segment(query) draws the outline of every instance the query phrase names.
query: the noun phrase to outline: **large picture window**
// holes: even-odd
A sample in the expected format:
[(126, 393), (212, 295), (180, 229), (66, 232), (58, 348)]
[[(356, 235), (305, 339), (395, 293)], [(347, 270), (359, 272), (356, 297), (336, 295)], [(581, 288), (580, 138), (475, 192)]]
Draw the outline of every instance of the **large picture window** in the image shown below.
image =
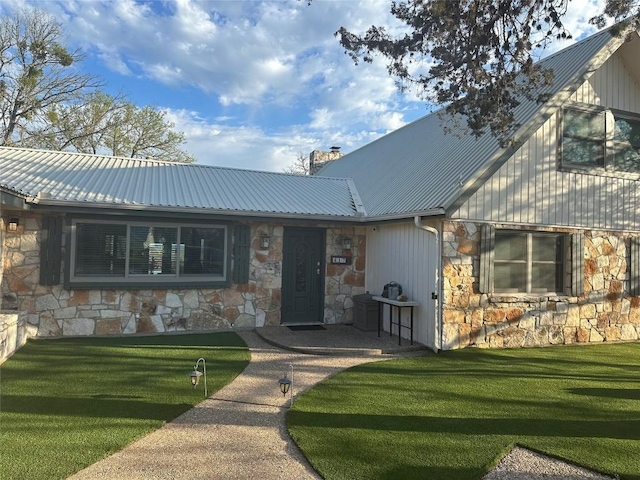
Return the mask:
[(496, 292), (538, 293), (545, 292), (563, 292), (565, 246), (563, 234), (537, 233), (526, 233), (510, 231), (496, 231), (495, 236), (494, 269), (494, 287)]
[(606, 172), (640, 174), (640, 115), (592, 106), (570, 107), (563, 110), (562, 123), (562, 147), (561, 162), (563, 167), (574, 168), (595, 172)]
[(77, 220), (73, 222), (71, 244), (71, 283), (107, 283), (142, 284), (171, 283), (176, 284), (205, 282), (215, 284), (226, 282), (228, 265), (228, 240), (227, 227), (223, 225), (175, 225), (158, 223), (120, 222), (100, 222)]

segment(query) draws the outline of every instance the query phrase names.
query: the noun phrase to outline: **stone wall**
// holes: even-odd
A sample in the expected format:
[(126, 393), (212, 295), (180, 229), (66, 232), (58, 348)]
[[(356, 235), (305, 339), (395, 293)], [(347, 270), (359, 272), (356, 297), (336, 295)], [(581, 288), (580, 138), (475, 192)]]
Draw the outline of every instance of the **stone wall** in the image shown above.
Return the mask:
[(35, 335), (35, 328), (27, 323), (25, 314), (21, 312), (10, 312), (0, 311), (0, 365), (16, 351), (24, 345), (29, 337)]
[[(352, 296), (365, 293), (365, 269), (366, 247), (366, 227), (355, 227), (343, 226), (327, 229), (327, 247), (325, 289), (325, 311), (324, 320), (326, 324), (343, 323), (353, 324), (353, 305)], [(331, 264), (331, 256), (346, 256), (351, 258), (351, 265)], [(341, 240), (345, 236), (351, 238), (351, 251), (346, 251), (340, 246)]]
[[(23, 213), (18, 232), (6, 232), (3, 253), (2, 308), (26, 312), (26, 319), (38, 336), (62, 336), (149, 333), (176, 331), (208, 331), (239, 328), (248, 328), (280, 324), (284, 226), (271, 223), (251, 223), (251, 260), (248, 284), (233, 284), (229, 288), (159, 289), (85, 289), (65, 290), (62, 285), (48, 286), (39, 285), (41, 219), (38, 215)], [(364, 292), (365, 231), (363, 227), (336, 226), (327, 228), (325, 299), (325, 323), (351, 322), (352, 317), (352, 295)], [(330, 256), (348, 254), (353, 256), (352, 266), (330, 265)], [(335, 243), (340, 236), (351, 236), (353, 246), (351, 252), (345, 252)], [(265, 233), (270, 236), (269, 249), (260, 249), (260, 236)]]
[[(523, 295), (507, 296), (480, 294), (478, 288), (480, 225), (468, 222), (445, 222), (443, 236), (443, 349), (471, 346), (499, 348), (506, 347), (540, 346), (556, 344), (591, 343), (639, 340), (640, 334), (640, 298), (628, 295), (630, 245), (629, 234), (599, 231), (585, 231), (585, 294), (578, 297), (566, 295)], [(565, 229), (547, 229), (553, 231), (572, 232)]]

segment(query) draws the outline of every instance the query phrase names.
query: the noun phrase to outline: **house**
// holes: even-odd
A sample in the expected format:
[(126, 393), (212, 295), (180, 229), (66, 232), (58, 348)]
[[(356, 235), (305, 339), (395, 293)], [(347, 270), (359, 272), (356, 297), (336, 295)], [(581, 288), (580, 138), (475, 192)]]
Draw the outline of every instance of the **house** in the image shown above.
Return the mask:
[[(607, 29), (546, 58), (542, 63), (554, 71), (554, 84), (539, 91), (550, 98), (545, 105), (523, 99), (514, 114), (520, 126), (509, 148), (502, 148), (492, 136), (444, 135), (437, 114), (424, 117), (327, 165), (319, 174), (353, 179), (368, 217), (367, 240), (366, 288), (373, 290), (389, 278), (409, 286), (409, 296), (420, 301), (419, 338), (431, 347), (449, 349), (473, 345), (483, 347), (506, 347), (628, 340), (637, 340), (640, 334), (640, 75), (640, 39), (636, 30), (616, 37)], [(437, 278), (437, 288), (420, 283), (428, 269), (428, 278)], [(419, 230), (422, 225), (432, 226), (432, 234)], [(429, 264), (433, 251), (438, 265)]]
[[(298, 323), (338, 323), (351, 321), (353, 295), (364, 293), (365, 227), (359, 223), (362, 215), (351, 180), (325, 178), (83, 154), (4, 147), (0, 149), (2, 204), (2, 309), (23, 311), (30, 335), (45, 336), (123, 334), (189, 330), (200, 331)], [(331, 264), (331, 257), (348, 258), (350, 262)]]
[[(0, 189), (2, 193), (2, 308), (20, 311), (31, 335), (81, 335), (221, 329), (305, 323), (350, 323), (353, 319), (353, 296), (369, 291), (377, 295), (388, 281), (399, 281), (409, 299), (416, 301), (414, 338), (435, 350), (467, 347), (508, 347), (632, 340), (640, 337), (640, 187), (640, 38), (637, 31), (616, 37), (607, 29), (543, 60), (554, 72), (555, 83), (540, 92), (549, 94), (545, 105), (523, 99), (515, 114), (520, 127), (511, 145), (504, 149), (492, 136), (445, 135), (438, 115), (428, 115), (357, 150), (326, 163), (316, 176), (302, 176), (90, 155), (0, 147)], [(389, 332), (388, 312), (382, 323)]]

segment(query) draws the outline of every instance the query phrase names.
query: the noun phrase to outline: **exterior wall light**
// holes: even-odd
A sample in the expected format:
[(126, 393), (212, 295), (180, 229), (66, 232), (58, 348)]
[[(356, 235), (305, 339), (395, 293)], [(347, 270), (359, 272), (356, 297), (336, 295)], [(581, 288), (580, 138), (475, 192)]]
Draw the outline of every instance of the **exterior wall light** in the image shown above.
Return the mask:
[(346, 236), (344, 236), (340, 239), (339, 243), (342, 247), (343, 250), (351, 250), (351, 238)]
[(267, 234), (262, 234), (260, 237), (260, 245), (261, 249), (268, 249), (270, 244), (270, 236)]
[[(194, 366), (194, 369), (189, 375), (191, 383), (194, 389), (198, 386), (199, 382), (201, 376), (204, 376), (204, 391), (205, 399), (208, 395), (207, 386), (206, 366), (206, 362), (204, 358), (199, 358)], [(203, 372), (201, 372), (197, 369), (201, 361), (203, 364)]]
[(19, 224), (19, 220), (17, 217), (13, 217), (11, 218), (10, 218), (7, 229), (8, 231), (15, 232), (17, 231)]
[(284, 396), (286, 397), (287, 393), (290, 393), (290, 403), (289, 407), (293, 406), (293, 380), (294, 374), (293, 365), (290, 364), (289, 366), (291, 370), (291, 379), (287, 378), (287, 373), (285, 373), (283, 378), (279, 379), (279, 383), (280, 389)]

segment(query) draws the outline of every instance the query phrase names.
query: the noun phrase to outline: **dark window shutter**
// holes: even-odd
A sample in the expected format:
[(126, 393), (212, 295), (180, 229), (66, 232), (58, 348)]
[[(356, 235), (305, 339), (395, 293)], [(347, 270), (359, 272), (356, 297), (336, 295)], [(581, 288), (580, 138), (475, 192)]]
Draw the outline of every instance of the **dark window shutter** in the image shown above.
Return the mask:
[(574, 296), (579, 296), (584, 294), (584, 232), (577, 232), (572, 235), (571, 262), (571, 294)]
[(640, 237), (632, 237), (630, 245), (630, 286), (629, 293), (633, 296), (640, 296)]
[(251, 238), (250, 237), (250, 227), (247, 225), (236, 225), (234, 229), (234, 257), (233, 278), (233, 282), (237, 284), (243, 284), (248, 283), (249, 279), (250, 251)]
[(40, 285), (55, 285), (60, 283), (61, 258), (62, 252), (63, 217), (44, 217), (42, 223), (40, 254)]
[(491, 293), (493, 289), (494, 267), (495, 230), (495, 226), (486, 224), (482, 226), (481, 234), (480, 255), (479, 278), (479, 287), (480, 293)]

